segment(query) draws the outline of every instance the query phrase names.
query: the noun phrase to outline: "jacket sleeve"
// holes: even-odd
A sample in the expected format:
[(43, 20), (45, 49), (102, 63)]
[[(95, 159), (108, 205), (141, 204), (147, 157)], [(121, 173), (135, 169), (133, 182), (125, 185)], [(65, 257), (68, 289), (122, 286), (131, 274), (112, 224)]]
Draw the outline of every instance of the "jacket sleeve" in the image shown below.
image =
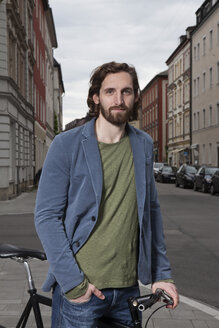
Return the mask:
[[(171, 279), (171, 273), (170, 264), (167, 258), (166, 253), (165, 241), (164, 237), (162, 216), (160, 208), (160, 204), (158, 198), (153, 171), (153, 162), (151, 165), (151, 177), (150, 200), (150, 210), (151, 224), (152, 242), (151, 240), (152, 246), (151, 258), (152, 264), (152, 282), (162, 280)], [(153, 159), (153, 149), (151, 158)]]
[(67, 152), (62, 142), (61, 134), (55, 138), (50, 147), (45, 160), (39, 184), (36, 202), (35, 213), (35, 222), (36, 230), (46, 253), (50, 267), (50, 273), (54, 275), (56, 281), (57, 281), (64, 293), (78, 285), (84, 280), (84, 274), (80, 271), (73, 254), (70, 243), (66, 235), (63, 222), (65, 211), (67, 205), (71, 162), (67, 155)]

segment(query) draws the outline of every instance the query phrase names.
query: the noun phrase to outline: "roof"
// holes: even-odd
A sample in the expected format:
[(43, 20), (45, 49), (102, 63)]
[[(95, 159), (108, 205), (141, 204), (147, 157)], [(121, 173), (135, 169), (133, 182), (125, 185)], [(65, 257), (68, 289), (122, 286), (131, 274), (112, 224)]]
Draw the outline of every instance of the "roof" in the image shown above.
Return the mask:
[(166, 71), (163, 71), (154, 76), (148, 84), (143, 88), (142, 93), (154, 82), (157, 78), (162, 77), (168, 77), (168, 70), (164, 70)]

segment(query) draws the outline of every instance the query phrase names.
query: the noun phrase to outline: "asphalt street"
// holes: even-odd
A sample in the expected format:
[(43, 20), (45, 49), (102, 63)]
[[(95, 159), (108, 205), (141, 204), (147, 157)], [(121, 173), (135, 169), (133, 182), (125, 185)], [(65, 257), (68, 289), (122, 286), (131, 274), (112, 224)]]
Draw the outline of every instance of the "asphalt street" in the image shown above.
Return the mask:
[(174, 184), (165, 184), (157, 183), (157, 187), (163, 216), (166, 241), (168, 256), (170, 260), (175, 281), (181, 294), (194, 298), (219, 308), (219, 248), (219, 240), (218, 236), (219, 228), (219, 195), (213, 196), (200, 192), (196, 192), (191, 189), (176, 188)]

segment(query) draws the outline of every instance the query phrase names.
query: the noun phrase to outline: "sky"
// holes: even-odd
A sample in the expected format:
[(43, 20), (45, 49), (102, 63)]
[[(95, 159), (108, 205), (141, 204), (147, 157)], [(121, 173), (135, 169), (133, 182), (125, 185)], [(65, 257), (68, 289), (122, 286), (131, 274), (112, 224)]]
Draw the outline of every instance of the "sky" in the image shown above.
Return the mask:
[(109, 0), (48, 0), (52, 9), (58, 44), (58, 48), (54, 50), (54, 56), (61, 65), (65, 92), (63, 99), (63, 127), (74, 119), (84, 117), (88, 111), (86, 100), (89, 87), (89, 81), (92, 71), (98, 66), (109, 61), (125, 62), (135, 66), (138, 76), (141, 90), (157, 74), (167, 69), (166, 61), (179, 44), (179, 37), (184, 34), (187, 27), (196, 24), (196, 17), (195, 13), (205, 0), (110, 0)]

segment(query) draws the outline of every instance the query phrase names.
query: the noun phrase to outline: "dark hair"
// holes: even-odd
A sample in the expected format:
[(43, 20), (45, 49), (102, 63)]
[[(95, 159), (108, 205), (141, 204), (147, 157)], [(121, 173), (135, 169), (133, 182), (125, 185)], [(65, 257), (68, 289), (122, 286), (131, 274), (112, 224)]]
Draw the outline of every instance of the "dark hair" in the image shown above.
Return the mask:
[(133, 84), (134, 94), (136, 98), (137, 96), (137, 100), (134, 104), (132, 115), (130, 117), (130, 121), (135, 120), (137, 119), (138, 115), (138, 109), (140, 108), (141, 102), (141, 94), (137, 75), (136, 71), (134, 67), (124, 63), (109, 62), (102, 65), (96, 68), (92, 73), (90, 80), (90, 87), (88, 93), (87, 103), (89, 108), (90, 108), (89, 113), (90, 117), (91, 116), (99, 117), (99, 105), (96, 105), (93, 100), (93, 95), (95, 94), (99, 95), (100, 88), (103, 81), (106, 77), (107, 75), (111, 73), (126, 72), (130, 74), (132, 78)]

